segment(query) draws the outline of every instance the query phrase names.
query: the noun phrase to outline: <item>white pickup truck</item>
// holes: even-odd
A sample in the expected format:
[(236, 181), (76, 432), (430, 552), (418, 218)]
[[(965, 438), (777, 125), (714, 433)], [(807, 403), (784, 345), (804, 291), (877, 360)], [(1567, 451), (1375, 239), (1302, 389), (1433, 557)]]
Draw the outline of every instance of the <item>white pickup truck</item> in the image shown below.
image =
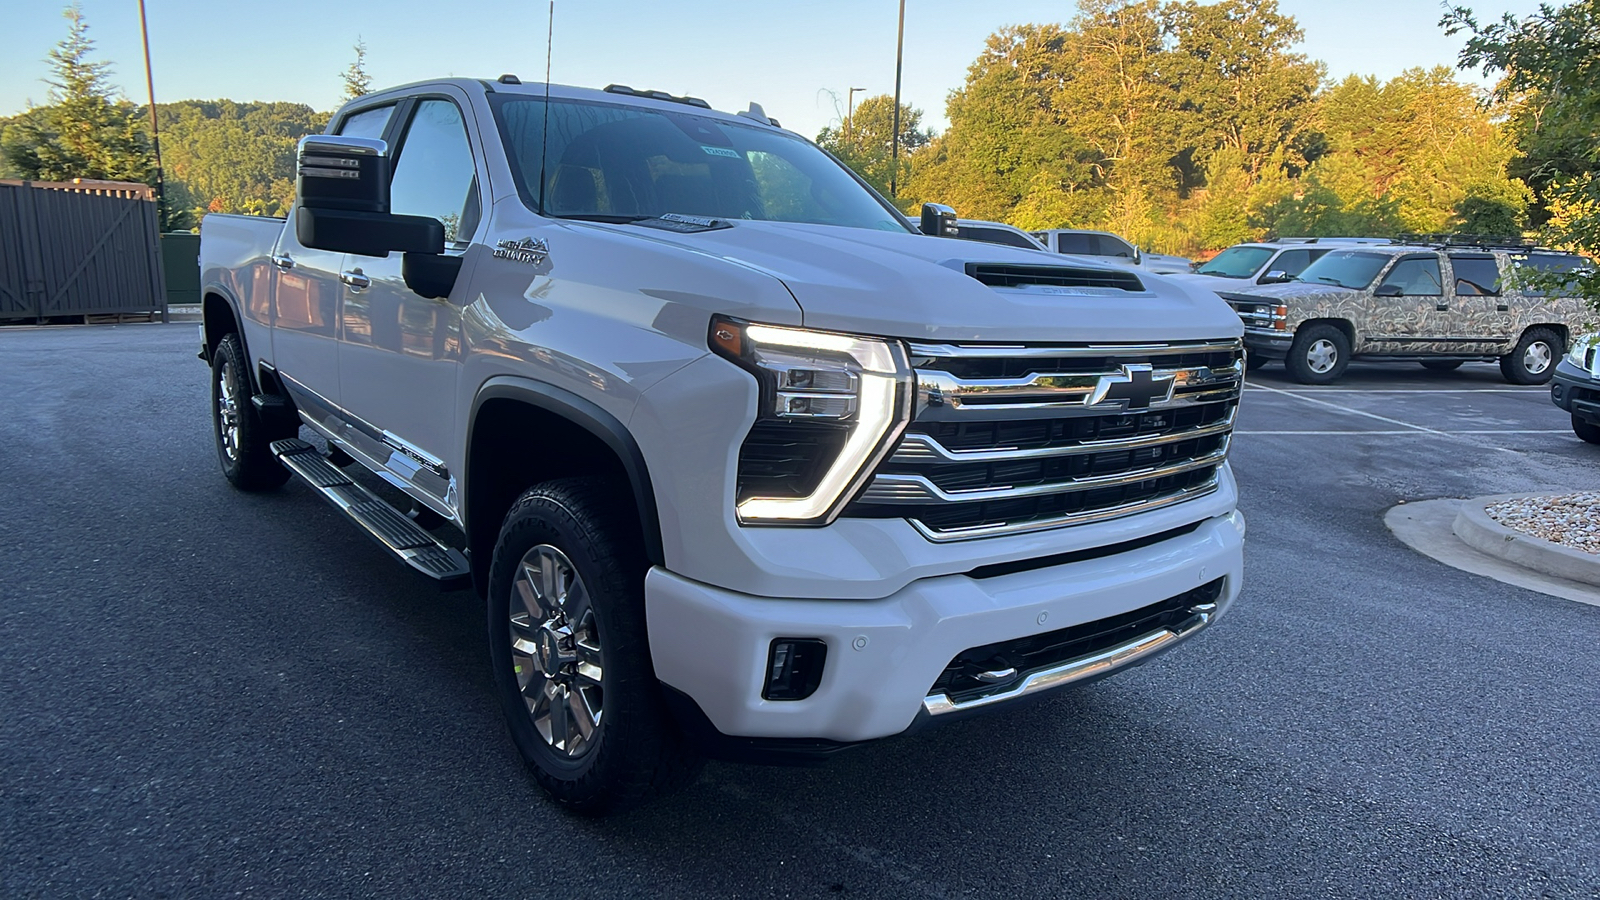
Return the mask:
[[(297, 202), (287, 220), (211, 215), (202, 223), (203, 357), (212, 366), (213, 424), (222, 472), (241, 490), (269, 490), (297, 475), (398, 560), (443, 587), (472, 587), (488, 604), (488, 654), (512, 739), (540, 784), (564, 806), (589, 813), (624, 807), (686, 780), (704, 755), (796, 762), (1139, 664), (1214, 622), (1240, 592), (1244, 528), (1226, 455), (1242, 382), (1241, 320), (1222, 304), (1126, 268), (953, 239), (953, 213), (929, 205), (920, 230), (844, 166), (755, 107), (735, 115), (659, 92), (532, 85), (451, 78), (395, 88), (353, 100), (300, 146)], [(291, 563), (282, 547), (262, 558)]]

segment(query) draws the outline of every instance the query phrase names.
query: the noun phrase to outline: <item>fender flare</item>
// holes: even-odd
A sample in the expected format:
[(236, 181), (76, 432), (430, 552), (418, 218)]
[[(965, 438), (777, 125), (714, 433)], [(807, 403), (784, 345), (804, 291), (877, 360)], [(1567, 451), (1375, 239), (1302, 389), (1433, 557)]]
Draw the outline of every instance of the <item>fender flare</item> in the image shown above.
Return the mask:
[[(232, 332), (236, 334), (245, 353), (247, 362), (251, 359), (237, 299), (227, 287), (220, 282), (213, 281), (203, 285), (200, 292), (202, 303), (202, 333), (203, 337), (200, 358), (209, 365), (212, 347), (212, 322), (205, 317), (205, 299), (213, 295), (219, 297), (227, 307), (231, 320)], [(260, 380), (253, 368), (247, 366), (247, 373), (252, 383), (252, 388), (257, 394), (261, 392)]]
[[(471, 472), (471, 448), (479, 411), (485, 402), (497, 399), (511, 399), (557, 415), (579, 426), (605, 444), (618, 458), (626, 471), (639, 515), (646, 557), (652, 565), (665, 565), (660, 521), (652, 483), (644, 456), (637, 443), (622, 422), (595, 403), (564, 389), (522, 377), (503, 375), (492, 377), (481, 386), (474, 397), (469, 415), (466, 446), (468, 450), (463, 463), (464, 496), (470, 496)], [(471, 510), (464, 507), (465, 514), (471, 516)]]

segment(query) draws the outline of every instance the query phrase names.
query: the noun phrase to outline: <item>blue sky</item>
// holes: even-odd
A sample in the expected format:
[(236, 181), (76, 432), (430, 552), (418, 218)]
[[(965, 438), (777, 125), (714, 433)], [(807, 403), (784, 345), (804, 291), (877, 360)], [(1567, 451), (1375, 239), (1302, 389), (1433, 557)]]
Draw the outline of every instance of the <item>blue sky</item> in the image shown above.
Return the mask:
[[(368, 69), (378, 87), (446, 74), (493, 77), (511, 71), (530, 81), (543, 78), (547, 3), (542, 0), (384, 0), (276, 0), (254, 4), (234, 0), (147, 0), (157, 101), (225, 97), (238, 100), (292, 100), (332, 110), (358, 35), (368, 46)], [(720, 109), (738, 110), (754, 99), (786, 126), (811, 136), (836, 119), (847, 87), (865, 87), (868, 94), (892, 92), (897, 0), (815, 0), (775, 3), (770, 0), (557, 0), (552, 81), (596, 87), (615, 82), (701, 96)], [(1461, 43), (1436, 28), (1442, 5), (1423, 0), (1279, 0), (1282, 10), (1297, 18), (1307, 35), (1302, 51), (1327, 63), (1331, 78), (1355, 73), (1390, 77), (1411, 66), (1453, 65)], [(927, 112), (927, 123), (942, 128), (945, 96), (960, 84), (988, 34), (1007, 24), (1069, 20), (1075, 5), (1069, 0), (908, 0), (903, 98)], [(0, 116), (47, 100), (45, 53), (65, 35), (64, 4), (50, 0), (0, 0), (7, 38), (0, 62)], [(81, 0), (100, 57), (115, 63), (114, 79), (131, 98), (145, 97), (136, 0)], [(1485, 17), (1533, 12), (1537, 0), (1465, 0)]]

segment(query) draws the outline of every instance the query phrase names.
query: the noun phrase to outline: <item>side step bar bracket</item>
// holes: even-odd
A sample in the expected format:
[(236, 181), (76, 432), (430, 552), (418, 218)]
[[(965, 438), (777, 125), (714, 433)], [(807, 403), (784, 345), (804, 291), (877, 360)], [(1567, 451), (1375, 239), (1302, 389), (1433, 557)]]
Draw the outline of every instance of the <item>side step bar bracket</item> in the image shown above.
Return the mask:
[(469, 563), (461, 551), (443, 544), (409, 518), (328, 462), (312, 444), (296, 439), (272, 441), (271, 451), (285, 467), (305, 481), (397, 559), (445, 591), (471, 587)]

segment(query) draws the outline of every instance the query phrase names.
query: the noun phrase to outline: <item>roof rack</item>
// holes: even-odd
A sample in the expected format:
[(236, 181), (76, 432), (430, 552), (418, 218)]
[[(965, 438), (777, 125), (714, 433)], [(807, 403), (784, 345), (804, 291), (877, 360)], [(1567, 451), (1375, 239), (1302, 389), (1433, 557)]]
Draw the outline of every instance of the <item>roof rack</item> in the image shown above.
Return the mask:
[(1551, 248), (1538, 245), (1520, 237), (1493, 235), (1440, 233), (1422, 234), (1408, 234), (1399, 234), (1396, 240), (1402, 243), (1424, 245), (1445, 249), (1452, 248), (1461, 249), (1502, 250), (1528, 252), (1558, 252)]
[(638, 90), (625, 85), (611, 84), (602, 89), (606, 92), (679, 103), (706, 109), (711, 109), (710, 103), (702, 99), (686, 96), (675, 96), (659, 90)]
[(1333, 244), (1392, 244), (1396, 242), (1389, 238), (1363, 237), (1270, 237), (1263, 239), (1262, 243), (1316, 244), (1320, 243)]

